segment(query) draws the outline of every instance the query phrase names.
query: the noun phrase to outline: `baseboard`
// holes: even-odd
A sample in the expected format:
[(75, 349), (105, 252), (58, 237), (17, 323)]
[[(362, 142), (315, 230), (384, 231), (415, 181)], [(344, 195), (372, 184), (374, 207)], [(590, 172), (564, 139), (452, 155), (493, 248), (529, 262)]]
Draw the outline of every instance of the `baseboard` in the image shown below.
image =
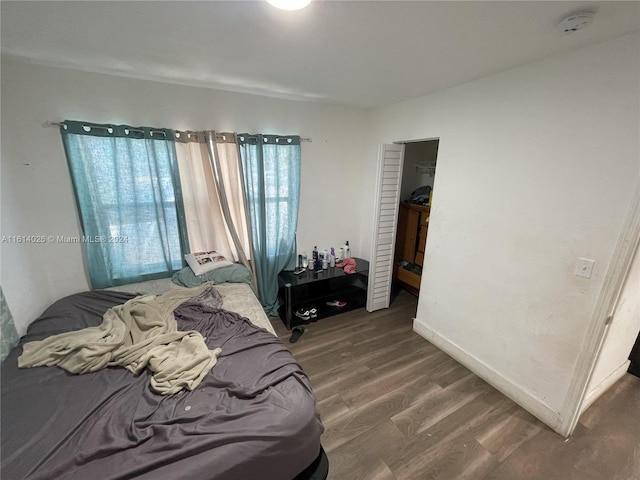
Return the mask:
[(630, 364), (630, 360), (627, 360), (619, 367), (607, 377), (590, 392), (586, 395), (580, 410), (580, 416), (604, 393), (619, 380), (624, 376), (628, 369)]
[(494, 369), (433, 330), (429, 327), (414, 319), (413, 331), (420, 335), (470, 370), (554, 430), (557, 431), (560, 423), (560, 414), (523, 387), (504, 377)]

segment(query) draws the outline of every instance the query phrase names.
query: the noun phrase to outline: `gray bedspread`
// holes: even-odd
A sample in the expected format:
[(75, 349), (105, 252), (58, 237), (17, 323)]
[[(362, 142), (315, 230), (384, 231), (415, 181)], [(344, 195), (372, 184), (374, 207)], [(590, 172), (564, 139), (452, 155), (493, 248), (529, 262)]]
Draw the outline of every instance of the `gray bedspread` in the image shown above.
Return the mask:
[[(195, 302), (185, 302), (174, 311), (180, 330), (199, 330), (210, 348), (221, 347), (222, 351), (217, 364), (194, 391), (162, 396), (151, 391), (147, 371), (136, 377), (123, 369), (111, 368), (83, 375), (72, 375), (58, 368), (17, 369), (16, 361), (22, 346), (17, 346), (2, 364), (1, 477), (9, 479), (159, 479), (290, 480), (314, 460), (319, 452), (322, 427), (316, 403), (307, 377), (281, 340), (236, 314)], [(114, 292), (85, 292), (56, 302), (32, 325), (21, 343), (45, 338), (51, 335), (98, 325), (107, 309), (131, 299), (133, 295)]]
[(195, 289), (177, 288), (162, 295), (142, 295), (107, 310), (98, 326), (51, 336), (41, 341), (32, 341), (22, 345), (22, 354), (18, 359), (18, 367), (23, 368), (42, 366), (58, 366), (72, 373), (82, 374), (97, 371), (110, 366), (122, 366), (136, 375), (146, 368), (152, 370), (151, 387), (160, 394), (174, 394), (184, 389), (194, 390), (214, 365), (220, 352), (219, 348), (209, 350), (200, 332), (179, 329), (173, 313), (175, 309), (187, 300), (194, 299), (198, 304), (207, 293), (217, 301), (210, 304), (216, 307), (222, 306), (222, 300), (212, 284), (207, 283)]

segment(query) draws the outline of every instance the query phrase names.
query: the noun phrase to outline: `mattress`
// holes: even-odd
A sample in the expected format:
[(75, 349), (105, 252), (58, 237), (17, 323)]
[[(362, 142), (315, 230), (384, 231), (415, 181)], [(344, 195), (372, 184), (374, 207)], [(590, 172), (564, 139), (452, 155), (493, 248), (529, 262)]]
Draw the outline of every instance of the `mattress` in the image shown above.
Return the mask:
[[(174, 310), (179, 329), (193, 329), (202, 332), (209, 348), (222, 347), (217, 364), (194, 391), (162, 396), (150, 390), (148, 372), (135, 376), (122, 368), (108, 368), (91, 374), (72, 375), (56, 367), (16, 368), (21, 345), (12, 351), (2, 365), (1, 476), (8, 479), (159, 479), (290, 480), (303, 471), (318, 457), (323, 427), (309, 380), (283, 343), (276, 336), (236, 313), (186, 304)], [(70, 296), (55, 303), (34, 322), (21, 342), (43, 339), (50, 335), (97, 325), (106, 310), (133, 297), (131, 293), (111, 291), (94, 291)], [(243, 287), (216, 286), (228, 305), (242, 304)]]
[[(249, 285), (242, 283), (224, 283), (215, 286), (223, 299), (223, 309), (230, 311), (235, 312), (246, 318), (250, 319), (252, 323), (276, 335), (275, 331), (258, 300)], [(132, 293), (160, 295), (178, 286), (172, 282), (170, 278), (154, 280), (107, 288), (106, 290)]]

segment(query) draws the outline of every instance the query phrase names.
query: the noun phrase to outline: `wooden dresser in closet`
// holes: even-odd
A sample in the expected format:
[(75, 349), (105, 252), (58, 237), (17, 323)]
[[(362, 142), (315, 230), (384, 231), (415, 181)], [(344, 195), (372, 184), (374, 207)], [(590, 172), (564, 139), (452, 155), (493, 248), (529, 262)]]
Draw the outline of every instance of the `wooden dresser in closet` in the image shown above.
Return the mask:
[[(404, 284), (408, 290), (418, 294), (421, 278), (421, 268), (423, 264), (426, 245), (430, 207), (410, 204), (403, 201), (400, 205), (396, 241), (394, 278)], [(409, 264), (408, 268), (398, 267), (403, 261)]]

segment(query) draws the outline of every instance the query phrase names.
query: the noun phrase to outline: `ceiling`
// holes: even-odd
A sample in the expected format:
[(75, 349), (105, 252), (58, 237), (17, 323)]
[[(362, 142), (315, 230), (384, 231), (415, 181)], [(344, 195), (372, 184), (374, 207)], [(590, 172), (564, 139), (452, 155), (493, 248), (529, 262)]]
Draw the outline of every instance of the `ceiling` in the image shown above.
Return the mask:
[[(313, 100), (369, 108), (413, 98), (558, 54), (640, 30), (640, 2), (515, 1), (511, 2), (351, 1), (313, 1), (305, 10), (290, 12), (278, 10), (263, 1), (141, 1), (26, 2), (1, 1), (1, 54), (41, 64), (128, 77), (301, 100)], [(597, 9), (597, 16), (589, 27), (569, 35), (560, 35), (556, 25), (565, 14), (586, 8)]]

